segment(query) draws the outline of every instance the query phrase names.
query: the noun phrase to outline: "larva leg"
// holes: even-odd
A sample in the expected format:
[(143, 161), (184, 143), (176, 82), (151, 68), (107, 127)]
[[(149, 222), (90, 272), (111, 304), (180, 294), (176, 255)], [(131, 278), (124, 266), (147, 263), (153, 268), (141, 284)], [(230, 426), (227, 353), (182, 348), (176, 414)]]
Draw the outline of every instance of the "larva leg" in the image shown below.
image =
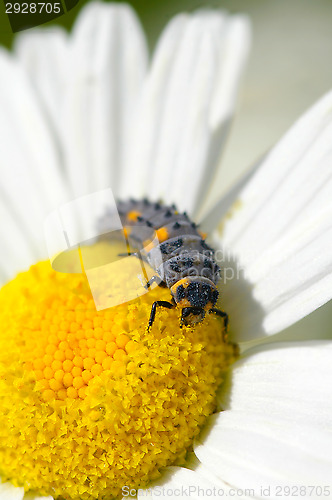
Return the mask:
[(151, 312), (148, 325), (148, 329), (150, 329), (155, 319), (156, 311), (156, 310), (158, 306), (163, 307), (170, 309), (175, 307), (175, 304), (170, 303), (172, 302), (164, 301), (155, 301), (152, 306), (151, 308)]
[(165, 287), (167, 286), (165, 282), (164, 281), (160, 281), (160, 277), (157, 275), (155, 275), (146, 283), (145, 288), (148, 289), (153, 283), (157, 283), (157, 285), (161, 287)]
[(226, 330), (227, 330), (229, 319), (228, 314), (221, 310), (216, 308), (212, 308), (211, 311), (212, 312), (216, 314), (224, 319), (224, 325)]

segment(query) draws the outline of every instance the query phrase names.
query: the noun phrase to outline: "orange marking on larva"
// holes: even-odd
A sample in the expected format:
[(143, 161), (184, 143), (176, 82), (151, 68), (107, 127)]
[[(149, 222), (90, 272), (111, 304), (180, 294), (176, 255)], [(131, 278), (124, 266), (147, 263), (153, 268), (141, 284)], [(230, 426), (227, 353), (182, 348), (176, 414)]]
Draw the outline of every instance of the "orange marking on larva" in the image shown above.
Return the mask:
[(169, 237), (169, 235), (167, 229), (164, 227), (162, 227), (157, 230), (156, 229), (156, 234), (159, 241), (162, 242), (166, 241)]
[(184, 287), (182, 288), (187, 288), (189, 285), (191, 281), (192, 280), (188, 280), (188, 278), (182, 278), (173, 285), (170, 289), (172, 294), (176, 294), (176, 291), (178, 287), (182, 285)]
[(204, 241), (207, 237), (207, 233), (201, 232), (203, 231), (198, 230), (198, 232), (201, 236)]
[(141, 216), (141, 212), (133, 210), (133, 211), (128, 212), (127, 216), (127, 220), (131, 222), (137, 222), (138, 218), (139, 217)]

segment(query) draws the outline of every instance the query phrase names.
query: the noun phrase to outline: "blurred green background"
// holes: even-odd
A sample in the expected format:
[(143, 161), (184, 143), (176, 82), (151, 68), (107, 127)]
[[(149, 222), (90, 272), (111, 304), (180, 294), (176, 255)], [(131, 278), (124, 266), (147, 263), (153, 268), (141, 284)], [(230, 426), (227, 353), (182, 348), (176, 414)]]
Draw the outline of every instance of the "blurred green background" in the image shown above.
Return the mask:
[[(232, 12), (244, 12), (249, 15), (253, 28), (252, 50), (241, 88), (236, 115), (222, 161), (219, 178), (215, 184), (218, 188), (210, 193), (211, 204), (238, 176), (272, 146), (294, 121), (303, 112), (322, 95), (332, 87), (332, 0), (166, 0), (133, 0), (129, 2), (137, 12), (146, 31), (151, 51), (162, 29), (171, 17), (182, 11), (190, 11), (203, 7), (213, 7), (222, 8)], [(312, 337), (313, 333), (322, 338), (332, 338), (332, 302), (293, 326), (285, 333), (295, 338), (305, 336)], [(13, 37), (5, 11), (4, 4), (0, 2), (0, 44), (11, 47)], [(49, 24), (60, 24), (69, 30), (79, 11), (87, 1), (80, 0), (79, 4), (73, 10)]]

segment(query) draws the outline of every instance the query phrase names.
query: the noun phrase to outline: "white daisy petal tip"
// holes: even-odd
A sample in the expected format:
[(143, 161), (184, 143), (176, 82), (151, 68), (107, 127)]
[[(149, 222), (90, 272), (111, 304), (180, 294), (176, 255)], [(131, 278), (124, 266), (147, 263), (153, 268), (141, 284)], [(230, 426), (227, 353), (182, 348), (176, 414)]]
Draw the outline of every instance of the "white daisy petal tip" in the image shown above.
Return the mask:
[(52, 43), (55, 44), (64, 42), (68, 37), (67, 31), (62, 27), (54, 24), (46, 29), (42, 27), (28, 30), (18, 33), (15, 37), (13, 43), (13, 51), (15, 55), (23, 61), (31, 56), (32, 57), (38, 56), (40, 48), (36, 47), (39, 43), (46, 44)]
[[(136, 50), (140, 50), (142, 54), (138, 54), (143, 58), (145, 64), (147, 64), (148, 55), (146, 38), (141, 24), (137, 14), (130, 4), (124, 3), (94, 1), (87, 4), (79, 13), (73, 27), (70, 37), (73, 43), (84, 42), (84, 37), (88, 37), (87, 42), (91, 41), (91, 37), (95, 37), (95, 42), (102, 50), (102, 43), (105, 43), (104, 50), (112, 50), (110, 32), (108, 38), (106, 32), (107, 28), (111, 28), (115, 31), (122, 31), (124, 36), (133, 39), (137, 45), (132, 55), (133, 59), (136, 54)], [(123, 40), (126, 44), (127, 40), (118, 38), (118, 44), (117, 49), (121, 51), (123, 48)], [(136, 61), (137, 66), (142, 64), (141, 60)], [(104, 53), (101, 49), (101, 57)], [(136, 69), (133, 66), (132, 70)]]

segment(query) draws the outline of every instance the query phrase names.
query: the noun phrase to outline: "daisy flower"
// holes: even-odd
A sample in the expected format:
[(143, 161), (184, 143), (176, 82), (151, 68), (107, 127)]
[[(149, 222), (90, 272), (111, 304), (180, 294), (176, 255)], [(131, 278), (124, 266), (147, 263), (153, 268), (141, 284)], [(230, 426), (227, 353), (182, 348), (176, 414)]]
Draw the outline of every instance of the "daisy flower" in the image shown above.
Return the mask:
[[(176, 16), (164, 30), (149, 65), (144, 36), (134, 13), (128, 6), (93, 3), (83, 9), (70, 36), (61, 30), (26, 32), (17, 38), (14, 53), (0, 52), (2, 76), (0, 97), (1, 149), (1, 255), (0, 418), (0, 498), (13, 500), (110, 498), (115, 497), (168, 497), (237, 496), (243, 498), (274, 498), (294, 495), (312, 499), (330, 495), (329, 477), (332, 459), (330, 365), (331, 342), (271, 343), (242, 351), (239, 359), (229, 367), (237, 353), (233, 344), (224, 340), (220, 320), (212, 315), (194, 329), (179, 329), (177, 310), (160, 311), (152, 332), (145, 329), (152, 302), (157, 298), (167, 300), (170, 291), (157, 287), (137, 300), (97, 312), (84, 274), (58, 273), (51, 269), (43, 235), (43, 223), (50, 212), (66, 202), (110, 187), (119, 200), (131, 196), (174, 203), (199, 221), (223, 259), (222, 308), (230, 314), (231, 339), (237, 343), (260, 338), (270, 338), (331, 299), (331, 176), (332, 94), (328, 94), (294, 125), (282, 141), (205, 216), (203, 209), (234, 108), (236, 90), (250, 40), (247, 18), (207, 10)], [(76, 241), (84, 241), (85, 225), (96, 223), (90, 211), (73, 215)], [(105, 241), (98, 245), (98, 258), (105, 259)], [(120, 276), (113, 276), (120, 290), (127, 285)]]

